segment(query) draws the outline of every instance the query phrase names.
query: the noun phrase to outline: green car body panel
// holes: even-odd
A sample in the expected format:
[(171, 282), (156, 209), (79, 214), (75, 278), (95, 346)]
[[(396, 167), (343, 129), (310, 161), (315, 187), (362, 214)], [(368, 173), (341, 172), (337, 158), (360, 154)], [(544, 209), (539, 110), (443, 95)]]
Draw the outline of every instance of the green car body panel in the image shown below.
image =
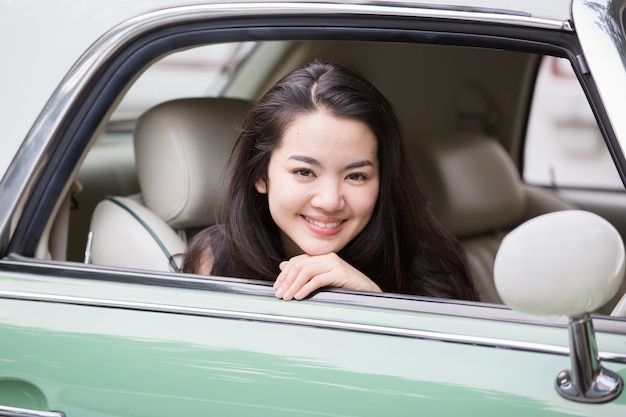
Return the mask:
[[(499, 334), (531, 343), (546, 343), (567, 348), (567, 331), (565, 327), (493, 321), (321, 302), (284, 302), (265, 295), (250, 295), (163, 286), (3, 273), (0, 291), (0, 336), (3, 346), (0, 352), (0, 403), (10, 407), (62, 411), (67, 415), (121, 416), (224, 415), (252, 416), (267, 415), (369, 416), (392, 415), (521, 415), (546, 416), (577, 415), (620, 415), (626, 408), (626, 397), (601, 405), (581, 404), (562, 399), (553, 388), (556, 373), (570, 366), (566, 355), (490, 347), (474, 337)], [(626, 347), (622, 336), (601, 333), (597, 335), (602, 350), (625, 353)], [(604, 361), (605, 366), (626, 377), (626, 365)], [(445, 342), (445, 335), (468, 338), (466, 342)], [(416, 330), (433, 338), (415, 336)]]

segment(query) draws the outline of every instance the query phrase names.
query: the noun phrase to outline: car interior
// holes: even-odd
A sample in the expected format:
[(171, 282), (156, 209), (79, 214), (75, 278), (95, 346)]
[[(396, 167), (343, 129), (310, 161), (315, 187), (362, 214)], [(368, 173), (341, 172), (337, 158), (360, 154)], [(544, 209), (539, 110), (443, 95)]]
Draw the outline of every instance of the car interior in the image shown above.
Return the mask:
[[(530, 52), (463, 46), (385, 42), (302, 40), (298, 41), (262, 41), (255, 44), (231, 72), (221, 91), (208, 95), (187, 93), (150, 104), (131, 113), (113, 112), (102, 131), (94, 135), (64, 199), (39, 246), (36, 257), (114, 267), (178, 272), (187, 240), (200, 229), (218, 222), (225, 166), (240, 123), (250, 104), (285, 73), (318, 58), (341, 62), (370, 79), (391, 102), (401, 122), (419, 180), (436, 216), (459, 238), (466, 251), (483, 302), (501, 303), (493, 281), (493, 264), (501, 239), (518, 224), (545, 212), (581, 208), (597, 212), (616, 225), (622, 236), (626, 236), (626, 224), (620, 224), (621, 195), (606, 190), (566, 189), (524, 182), (523, 167), (528, 118), (542, 55)], [(608, 315), (626, 290), (626, 283), (614, 300), (597, 312)], [(148, 67), (138, 80), (150, 73)]]

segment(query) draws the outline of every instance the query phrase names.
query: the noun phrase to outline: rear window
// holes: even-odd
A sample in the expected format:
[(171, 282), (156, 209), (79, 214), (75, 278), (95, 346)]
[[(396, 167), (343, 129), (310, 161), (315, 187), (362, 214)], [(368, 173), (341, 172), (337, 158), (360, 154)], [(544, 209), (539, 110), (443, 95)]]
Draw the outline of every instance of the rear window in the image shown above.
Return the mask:
[(541, 186), (623, 190), (623, 186), (585, 95), (568, 60), (554, 57), (544, 57), (540, 67), (532, 104), (527, 132), (524, 162), (524, 180), (529, 183)]

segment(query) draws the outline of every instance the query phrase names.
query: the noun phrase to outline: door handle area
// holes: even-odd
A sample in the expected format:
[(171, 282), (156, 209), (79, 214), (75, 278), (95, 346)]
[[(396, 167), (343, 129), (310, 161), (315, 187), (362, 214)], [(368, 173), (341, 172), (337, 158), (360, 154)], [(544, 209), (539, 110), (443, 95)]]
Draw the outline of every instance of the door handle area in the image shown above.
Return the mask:
[(65, 417), (65, 414), (63, 412), (55, 411), (43, 411), (27, 409), (6, 406), (0, 405), (0, 417)]

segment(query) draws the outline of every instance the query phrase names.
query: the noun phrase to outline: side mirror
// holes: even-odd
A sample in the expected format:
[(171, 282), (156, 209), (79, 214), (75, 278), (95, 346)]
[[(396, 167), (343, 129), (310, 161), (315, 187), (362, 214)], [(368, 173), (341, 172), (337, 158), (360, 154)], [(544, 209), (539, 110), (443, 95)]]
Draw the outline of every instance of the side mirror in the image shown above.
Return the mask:
[(569, 329), (571, 369), (558, 374), (555, 387), (561, 396), (575, 401), (597, 403), (613, 400), (622, 392), (623, 382), (619, 375), (602, 367), (598, 357), (594, 331), (589, 313), (603, 305), (616, 294), (623, 279), (625, 268), (625, 250), (620, 235), (610, 223), (593, 213), (577, 210), (569, 210), (542, 215), (528, 221), (509, 233), (503, 241), (496, 257), (494, 267), (494, 278), (496, 287), (503, 301), (509, 306), (527, 314), (547, 316), (569, 316)]

